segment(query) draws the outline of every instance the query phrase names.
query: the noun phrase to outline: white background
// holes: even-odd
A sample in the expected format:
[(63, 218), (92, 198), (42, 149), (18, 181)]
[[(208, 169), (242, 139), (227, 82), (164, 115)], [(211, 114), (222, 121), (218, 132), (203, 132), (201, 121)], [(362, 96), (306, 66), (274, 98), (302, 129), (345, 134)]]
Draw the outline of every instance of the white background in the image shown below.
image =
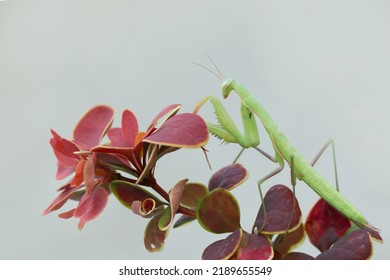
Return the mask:
[[(264, 106), (290, 140), (308, 159), (312, 158), (329, 137), (335, 138), (341, 191), (361, 211), (374, 226), (382, 229), (384, 244), (375, 244), (374, 259), (389, 259), (389, 202), (390, 196), (388, 159), (390, 155), (388, 146), (390, 114), (388, 110), (390, 87), (390, 1), (304, 1), (100, 1), (25, 1), (12, 0), (0, 2), (0, 117), (2, 121), (0, 173), (0, 259), (199, 259), (207, 244), (225, 237), (203, 231), (196, 222), (183, 228), (172, 229), (162, 252), (150, 254), (143, 247), (143, 232), (147, 221), (134, 215), (111, 196), (107, 208), (98, 219), (87, 224), (81, 232), (77, 229), (77, 219), (61, 220), (55, 212), (42, 218), (41, 214), (57, 194), (56, 189), (64, 183), (55, 180), (56, 161), (49, 144), (51, 127), (65, 137), (71, 137), (72, 130), (79, 117), (96, 104), (109, 104), (117, 110), (117, 117), (125, 107), (131, 109), (138, 115), (141, 128), (145, 129), (151, 119), (165, 106), (174, 103), (182, 103), (182, 112), (191, 111), (199, 100), (209, 94), (220, 95), (220, 81), (192, 61), (211, 67), (206, 54), (211, 56), (226, 77), (234, 77), (248, 88)], [(160, 182), (167, 190), (183, 178), (206, 183), (211, 173), (200, 150), (181, 150), (160, 160), (156, 174)], [(233, 191), (241, 205), (242, 226), (249, 231), (256, 216), (260, 204), (255, 181), (276, 167), (258, 154), (246, 152), (240, 161), (250, 170), (251, 177), (245, 184)], [(232, 145), (221, 145), (213, 138), (207, 148), (214, 171), (232, 161), (239, 149)], [(301, 181), (297, 186), (297, 195), (305, 215), (318, 197)], [(317, 164), (318, 171), (334, 183), (332, 161), (329, 152)], [(267, 182), (265, 189), (277, 183), (289, 184), (289, 173), (286, 169), (283, 174)], [(238, 98), (232, 97), (225, 103), (239, 123)], [(271, 152), (271, 147), (264, 130), (260, 130), (262, 147)], [(319, 252), (306, 242), (299, 250), (315, 255)], [(214, 120), (210, 106), (200, 112), (207, 120)], [(66, 205), (63, 210), (69, 209), (74, 205)]]

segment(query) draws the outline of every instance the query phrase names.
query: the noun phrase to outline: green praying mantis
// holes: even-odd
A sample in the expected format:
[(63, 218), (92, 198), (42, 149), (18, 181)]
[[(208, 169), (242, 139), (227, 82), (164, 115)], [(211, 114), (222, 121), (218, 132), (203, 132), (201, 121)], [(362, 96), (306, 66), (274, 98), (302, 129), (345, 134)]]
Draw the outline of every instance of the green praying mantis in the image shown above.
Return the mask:
[[(254, 148), (268, 158), (279, 165), (276, 169), (258, 181), (259, 190), (261, 195), (260, 185), (268, 179), (282, 171), (286, 162), (289, 166), (291, 171), (291, 182), (295, 194), (295, 189), (296, 179), (303, 181), (310, 187), (329, 204), (358, 226), (369, 231), (373, 236), (379, 236), (378, 230), (369, 224), (366, 218), (344, 197), (339, 193), (338, 188), (337, 171), (335, 159), (335, 152), (333, 140), (329, 140), (322, 148), (313, 161), (309, 163), (288, 140), (264, 108), (249, 92), (244, 86), (238, 83), (233, 79), (226, 79), (222, 85), (222, 94), (224, 99), (228, 98), (231, 92), (235, 92), (239, 97), (241, 101), (241, 115), (244, 133), (240, 132), (220, 100), (213, 96), (209, 96), (203, 99), (198, 105), (195, 111), (197, 111), (209, 100), (214, 108), (219, 125), (207, 123), (210, 133), (226, 142), (239, 144), (242, 149), (236, 160), (246, 148)], [(318, 159), (329, 145), (332, 145), (336, 182), (336, 189), (327, 181), (312, 167)], [(274, 158), (259, 148), (260, 140), (255, 116), (259, 119), (272, 142), (275, 155)]]

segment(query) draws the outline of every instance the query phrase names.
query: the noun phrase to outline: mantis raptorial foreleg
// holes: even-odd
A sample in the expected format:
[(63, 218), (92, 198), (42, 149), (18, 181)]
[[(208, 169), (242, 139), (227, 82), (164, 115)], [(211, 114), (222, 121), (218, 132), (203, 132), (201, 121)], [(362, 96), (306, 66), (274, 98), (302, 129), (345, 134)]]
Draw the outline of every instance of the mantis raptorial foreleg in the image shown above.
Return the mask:
[(239, 144), (243, 148), (255, 147), (259, 145), (260, 141), (256, 121), (253, 115), (250, 111), (246, 106), (242, 105), (240, 109), (244, 132), (242, 135), (238, 128), (221, 102), (217, 98), (213, 97), (206, 97), (198, 106), (198, 108), (203, 105), (205, 101), (210, 100), (215, 110), (215, 113), (219, 124), (207, 123), (210, 133), (226, 142), (235, 143)]

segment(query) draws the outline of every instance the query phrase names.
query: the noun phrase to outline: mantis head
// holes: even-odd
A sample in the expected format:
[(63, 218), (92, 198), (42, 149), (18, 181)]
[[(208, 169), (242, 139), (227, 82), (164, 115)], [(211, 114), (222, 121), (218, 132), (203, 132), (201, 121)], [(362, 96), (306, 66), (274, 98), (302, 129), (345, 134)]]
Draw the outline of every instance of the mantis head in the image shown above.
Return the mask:
[(221, 87), (222, 89), (223, 98), (227, 98), (232, 90), (233, 90), (235, 83), (236, 83), (234, 79), (226, 79), (223, 83)]

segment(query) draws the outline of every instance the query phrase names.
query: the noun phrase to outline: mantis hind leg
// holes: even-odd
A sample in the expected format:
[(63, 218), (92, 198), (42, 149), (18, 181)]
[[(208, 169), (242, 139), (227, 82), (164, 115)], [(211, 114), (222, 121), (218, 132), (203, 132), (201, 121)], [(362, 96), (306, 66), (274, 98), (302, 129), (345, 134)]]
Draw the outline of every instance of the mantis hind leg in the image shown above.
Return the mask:
[(259, 180), (258, 181), (257, 183), (258, 189), (262, 203), (262, 206), (264, 214), (264, 219), (263, 224), (259, 227), (255, 225), (253, 226), (252, 231), (253, 233), (258, 234), (264, 227), (266, 223), (266, 219), (267, 213), (261, 188), (261, 184), (265, 182), (267, 180), (279, 173), (283, 170), (284, 166), (284, 164), (282, 164), (277, 168), (275, 169), (271, 172)]
[(297, 177), (294, 171), (294, 164), (295, 154), (291, 154), (290, 157), (290, 162), (291, 166), (290, 171), (291, 182), (293, 193), (293, 204), (290, 216), (286, 229), (285, 233), (282, 239), (280, 240), (283, 240), (288, 233), (295, 210), (296, 206), (296, 197), (295, 193), (296, 179)]
[(334, 140), (333, 139), (329, 139), (322, 147), (320, 150), (311, 162), (310, 164), (313, 166), (316, 164), (319, 159), (323, 154), (327, 148), (331, 145), (332, 147), (332, 152), (334, 171), (336, 188), (338, 192), (339, 190), (339, 185), (337, 167), (336, 160), (336, 156)]

